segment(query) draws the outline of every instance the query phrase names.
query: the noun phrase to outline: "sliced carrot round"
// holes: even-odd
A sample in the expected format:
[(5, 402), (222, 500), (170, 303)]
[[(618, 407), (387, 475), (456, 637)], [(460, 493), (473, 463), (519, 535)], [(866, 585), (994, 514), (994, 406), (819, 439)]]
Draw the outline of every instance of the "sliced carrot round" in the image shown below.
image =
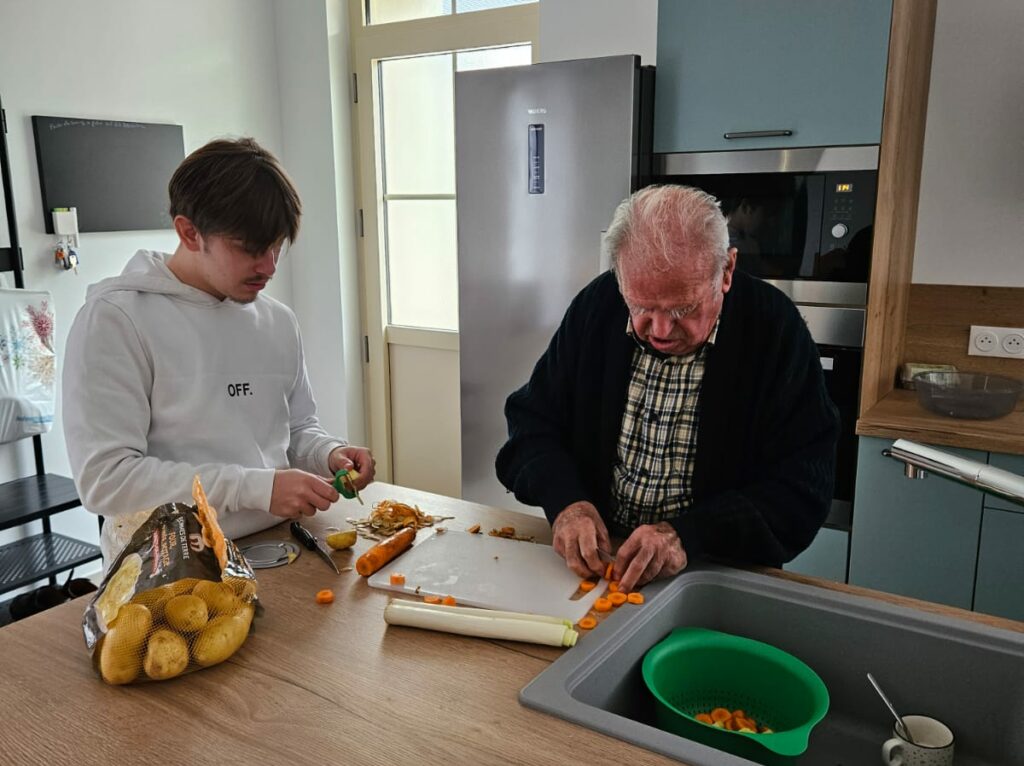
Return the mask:
[(404, 574), (398, 573), (392, 573), (390, 576), (390, 584), (396, 586), (400, 586), (405, 585), (406, 579)]
[(612, 605), (618, 607), (627, 602), (627, 594), (620, 592), (612, 592), (608, 598)]
[(430, 604), (437, 604), (441, 603), (441, 597), (434, 595), (427, 595), (423, 597), (424, 602)]
[(634, 593), (636, 592), (627, 594), (627, 599), (629, 603), (639, 605), (644, 603), (644, 597), (641, 593)]
[(331, 604), (334, 600), (334, 594), (332, 590), (328, 589), (324, 589), (317, 592), (315, 598), (316, 602), (320, 604)]
[(618, 581), (610, 581), (608, 587), (608, 592), (615, 593), (620, 591), (620, 585)]
[(710, 715), (706, 713), (700, 713), (695, 716), (695, 719), (698, 721), (710, 725), (712, 725), (714, 722)]
[(596, 587), (596, 583), (590, 580), (582, 580), (579, 585), (579, 589), (584, 592), (589, 592)]
[(732, 718), (732, 712), (725, 708), (720, 707), (712, 710), (710, 714), (712, 719), (716, 722), (725, 722)]
[(611, 582), (613, 571), (613, 564), (608, 562), (604, 575), (604, 579)]
[(593, 607), (596, 611), (601, 612), (605, 612), (610, 611), (612, 607), (612, 603), (609, 599), (604, 597), (599, 597), (594, 603)]
[(457, 603), (455, 598), (450, 595), (447, 595), (442, 599), (441, 604), (449, 606), (455, 606)]
[(596, 627), (597, 623), (596, 619), (589, 617), (584, 617), (578, 622), (578, 627), (583, 630), (590, 630)]

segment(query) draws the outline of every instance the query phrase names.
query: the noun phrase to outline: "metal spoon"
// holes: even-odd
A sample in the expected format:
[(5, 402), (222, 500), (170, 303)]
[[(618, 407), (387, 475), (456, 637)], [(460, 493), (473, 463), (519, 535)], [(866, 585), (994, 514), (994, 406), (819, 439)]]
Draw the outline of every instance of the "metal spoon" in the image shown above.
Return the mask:
[(867, 673), (867, 678), (872, 685), (896, 720), (897, 733), (911, 744), (916, 744), (913, 739), (902, 718), (897, 712), (893, 705), (871, 673)]

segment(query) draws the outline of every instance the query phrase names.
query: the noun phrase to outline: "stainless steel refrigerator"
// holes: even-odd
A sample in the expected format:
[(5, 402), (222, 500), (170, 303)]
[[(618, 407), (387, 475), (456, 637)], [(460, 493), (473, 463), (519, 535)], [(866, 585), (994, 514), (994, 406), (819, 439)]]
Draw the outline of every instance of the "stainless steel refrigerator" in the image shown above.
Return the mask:
[(523, 509), (495, 478), (494, 460), (508, 433), (503, 411), (506, 396), (525, 383), (575, 294), (608, 266), (601, 257), (601, 238), (617, 205), (641, 184), (649, 159), (653, 67), (641, 67), (638, 56), (619, 56), (491, 70), (459, 72), (455, 77), (462, 464), (462, 495), (464, 499), (508, 508)]

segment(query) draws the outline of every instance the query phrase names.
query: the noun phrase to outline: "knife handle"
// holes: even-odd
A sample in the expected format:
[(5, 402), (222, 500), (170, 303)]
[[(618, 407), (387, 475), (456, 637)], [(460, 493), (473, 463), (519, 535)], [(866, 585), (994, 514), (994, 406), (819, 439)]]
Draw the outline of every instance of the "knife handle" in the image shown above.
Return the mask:
[(289, 526), (291, 533), (304, 547), (311, 551), (316, 549), (316, 541), (312, 534), (302, 526), (297, 521), (293, 521)]

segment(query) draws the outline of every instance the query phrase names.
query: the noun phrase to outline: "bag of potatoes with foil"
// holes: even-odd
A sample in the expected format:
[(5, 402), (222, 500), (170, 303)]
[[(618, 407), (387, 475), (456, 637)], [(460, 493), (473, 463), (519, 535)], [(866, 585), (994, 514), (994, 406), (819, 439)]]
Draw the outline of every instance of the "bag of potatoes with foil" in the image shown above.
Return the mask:
[(153, 510), (112, 563), (105, 578), (83, 616), (83, 631), (98, 674), (109, 684), (164, 680), (223, 662), (243, 645), (259, 605), (254, 572), (232, 541), (225, 539), (197, 477), (193, 486), (194, 507), (179, 503), (165, 504)]

